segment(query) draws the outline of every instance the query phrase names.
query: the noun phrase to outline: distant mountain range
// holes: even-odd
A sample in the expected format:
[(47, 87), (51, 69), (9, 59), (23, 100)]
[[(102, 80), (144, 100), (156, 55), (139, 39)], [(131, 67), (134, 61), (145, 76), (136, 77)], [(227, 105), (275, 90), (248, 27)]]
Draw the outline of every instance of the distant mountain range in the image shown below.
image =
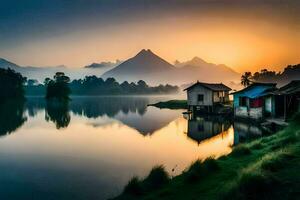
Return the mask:
[(144, 80), (148, 83), (153, 84), (161, 83), (180, 84), (189, 83), (194, 81), (199, 80), (206, 82), (228, 82), (234, 80), (238, 80), (241, 75), (225, 65), (218, 65), (206, 62), (200, 58), (196, 57), (189, 61), (181, 63), (177, 61), (175, 65), (173, 65), (158, 56), (148, 49), (148, 50), (143, 49), (135, 56), (125, 61), (116, 67), (106, 72), (102, 76), (103, 78), (112, 77), (116, 78), (119, 81), (133, 81)]
[(78, 79), (83, 78), (88, 75), (93, 75), (100, 76), (106, 71), (111, 69), (120, 63), (121, 62), (108, 62), (94, 63), (90, 65), (80, 68), (69, 68), (63, 65), (50, 67), (38, 67), (24, 66), (20, 66), (16, 64), (1, 58), (0, 59), (0, 68), (10, 68), (20, 73), (29, 79), (35, 79), (41, 82), (47, 77), (53, 77), (54, 74), (59, 71), (59, 72), (63, 72), (68, 75), (71, 79)]
[(190, 83), (199, 80), (205, 82), (219, 82), (228, 83), (231, 81), (238, 81), (241, 75), (225, 65), (218, 65), (206, 62), (199, 57), (195, 57), (191, 60), (186, 62), (181, 62), (177, 61), (174, 65), (168, 62), (155, 54), (150, 50), (143, 49), (135, 56), (121, 63), (120, 61), (112, 62), (107, 62), (93, 63), (81, 68), (69, 68), (65, 66), (47, 67), (23, 67), (4, 59), (0, 59), (0, 68), (11, 68), (25, 76), (31, 79), (36, 79), (42, 82), (47, 77), (52, 77), (56, 71), (60, 71), (64, 72), (73, 79), (83, 78), (87, 75), (93, 75), (100, 76), (105, 79), (109, 77), (114, 77), (118, 82), (127, 81), (132, 82), (130, 81), (136, 82), (139, 80), (143, 80), (152, 85), (163, 84), (169, 83), (178, 85)]

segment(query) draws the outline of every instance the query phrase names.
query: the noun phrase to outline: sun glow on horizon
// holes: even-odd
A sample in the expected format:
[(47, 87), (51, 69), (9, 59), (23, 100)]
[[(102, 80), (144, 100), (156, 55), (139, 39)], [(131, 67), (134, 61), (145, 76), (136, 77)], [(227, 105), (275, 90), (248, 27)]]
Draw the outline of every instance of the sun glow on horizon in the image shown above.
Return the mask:
[(63, 64), (72, 67), (82, 67), (94, 62), (125, 60), (133, 56), (142, 49), (149, 49), (172, 64), (176, 60), (185, 61), (197, 56), (211, 63), (224, 64), (239, 72), (250, 71), (254, 72), (263, 68), (279, 71), (288, 65), (300, 63), (298, 52), (300, 52), (300, 36), (299, 25), (293, 21), (293, 15), (289, 16), (288, 10), (279, 6), (261, 5), (257, 7), (252, 5), (228, 7), (221, 4), (215, 4), (189, 8), (178, 7), (168, 10), (157, 10), (156, 16), (147, 12), (151, 10), (137, 10), (135, 14), (126, 13), (122, 22), (118, 22), (118, 15), (108, 18), (104, 22), (97, 18), (87, 17), (85, 23), (76, 23), (66, 26), (71, 29), (45, 37), (29, 37), (16, 45), (0, 49), (0, 56), (24, 66), (55, 66)]

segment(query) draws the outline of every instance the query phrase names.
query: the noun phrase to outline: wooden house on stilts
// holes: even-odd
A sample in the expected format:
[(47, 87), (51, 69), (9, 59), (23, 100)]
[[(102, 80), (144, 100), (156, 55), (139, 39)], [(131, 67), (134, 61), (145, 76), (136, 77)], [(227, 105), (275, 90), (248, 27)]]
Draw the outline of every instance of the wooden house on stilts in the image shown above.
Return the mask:
[(216, 105), (228, 103), (229, 101), (229, 91), (232, 89), (221, 83), (207, 83), (199, 82), (199, 81), (184, 90), (185, 91), (187, 91), (187, 102), (189, 111), (198, 112), (213, 113)]

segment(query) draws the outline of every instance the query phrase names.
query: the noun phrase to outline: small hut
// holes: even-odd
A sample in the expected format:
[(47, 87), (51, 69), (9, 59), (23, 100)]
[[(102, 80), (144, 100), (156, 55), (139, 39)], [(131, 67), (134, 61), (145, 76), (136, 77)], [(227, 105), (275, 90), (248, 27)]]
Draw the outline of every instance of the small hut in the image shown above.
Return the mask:
[(185, 91), (187, 91), (187, 99), (188, 109), (193, 111), (198, 110), (204, 110), (208, 112), (213, 112), (215, 104), (221, 104), (228, 103), (229, 101), (229, 91), (232, 89), (221, 83), (207, 83), (199, 82), (199, 81), (184, 90)]
[(232, 93), (234, 98), (234, 113), (235, 117), (250, 118), (257, 120), (262, 120), (265, 115), (272, 111), (274, 105), (272, 99), (266, 98), (266, 95), (271, 91), (277, 90), (276, 85), (276, 83), (254, 83), (249, 86), (239, 91)]

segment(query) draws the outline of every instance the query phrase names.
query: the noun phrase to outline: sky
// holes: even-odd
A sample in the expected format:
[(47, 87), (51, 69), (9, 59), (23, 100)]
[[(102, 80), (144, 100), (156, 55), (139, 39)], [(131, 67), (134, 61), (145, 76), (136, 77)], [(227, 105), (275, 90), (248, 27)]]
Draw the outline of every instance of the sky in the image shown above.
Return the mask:
[(286, 65), (300, 63), (300, 2), (296, 0), (160, 0), (22, 0), (0, 0), (0, 57), (24, 66), (54, 66), (63, 64), (72, 67), (81, 67), (94, 62), (125, 60), (133, 56), (142, 49), (150, 49), (163, 58), (172, 63), (176, 60), (185, 61), (197, 56), (209, 62), (219, 64), (226, 64), (238, 72), (249, 71), (255, 71), (265, 68), (276, 70), (282, 70)]

